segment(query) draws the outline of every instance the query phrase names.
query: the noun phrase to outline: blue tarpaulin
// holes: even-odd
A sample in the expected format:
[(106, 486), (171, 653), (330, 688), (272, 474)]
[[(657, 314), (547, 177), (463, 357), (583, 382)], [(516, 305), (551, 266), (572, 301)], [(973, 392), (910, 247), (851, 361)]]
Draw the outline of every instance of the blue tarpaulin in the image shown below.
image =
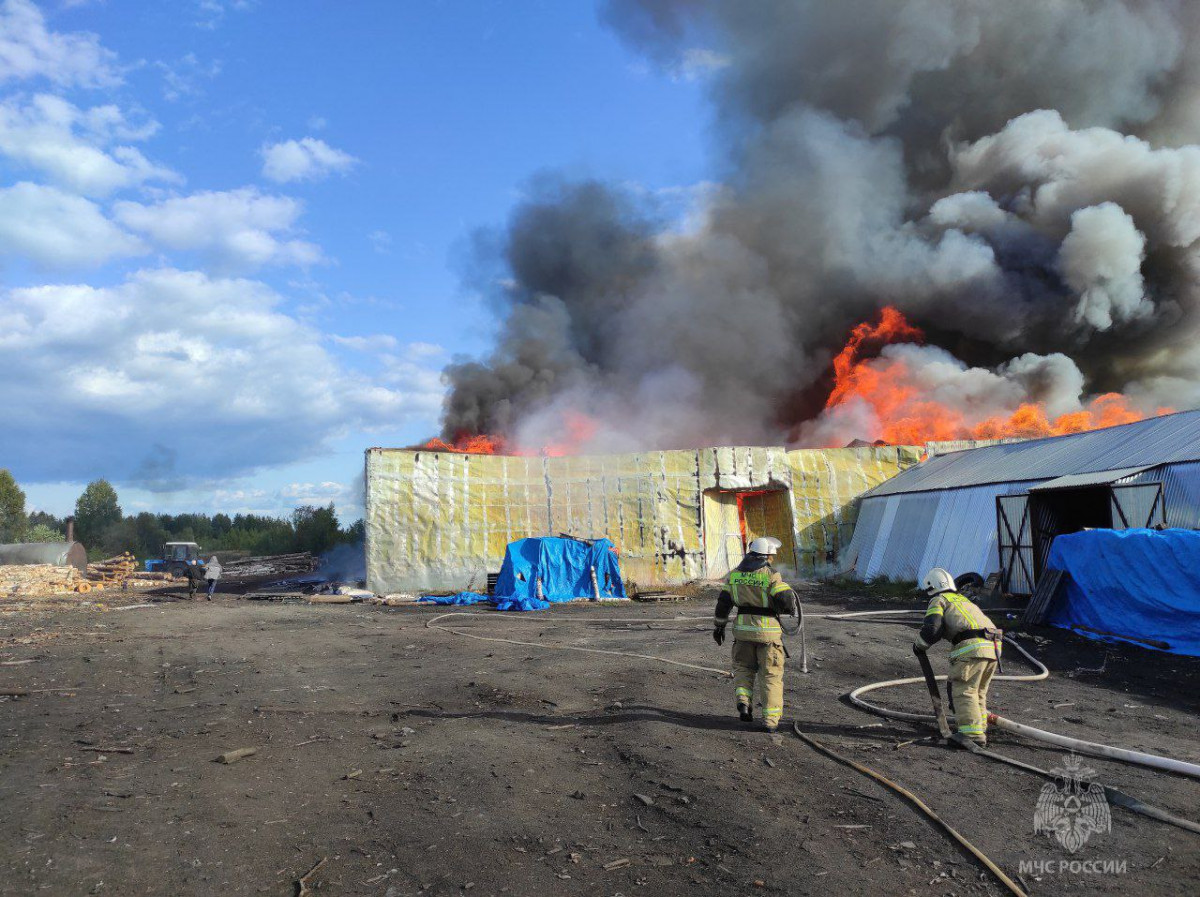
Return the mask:
[(1047, 560), (1047, 568), (1065, 570), (1070, 576), (1063, 593), (1048, 611), (1047, 623), (1074, 629), (1091, 638), (1104, 638), (1091, 630), (1109, 634), (1119, 641), (1166, 643), (1173, 653), (1200, 657), (1200, 532), (1180, 529), (1164, 530), (1131, 529), (1122, 531), (1094, 530), (1056, 537)]
[[(603, 539), (590, 543), (568, 538), (547, 538), (522, 539), (509, 544), (494, 591), (497, 608), (501, 610), (527, 610), (544, 609), (553, 603), (593, 597), (591, 569), (595, 569), (600, 598), (626, 599), (618, 558), (611, 541)], [(541, 578), (543, 600), (538, 600), (536, 583)]]
[(438, 605), (470, 605), (489, 601), (488, 596), (471, 592), (461, 592), (457, 594), (448, 596), (426, 596), (419, 599), (419, 602), (426, 603), (434, 603)]

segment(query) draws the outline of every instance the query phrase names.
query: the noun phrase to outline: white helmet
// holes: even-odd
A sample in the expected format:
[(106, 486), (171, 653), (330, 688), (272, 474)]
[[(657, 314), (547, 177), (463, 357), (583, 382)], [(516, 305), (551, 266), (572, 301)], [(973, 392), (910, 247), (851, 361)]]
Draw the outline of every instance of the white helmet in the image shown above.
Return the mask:
[(767, 556), (775, 554), (781, 546), (781, 541), (772, 537), (759, 537), (750, 542), (748, 549), (749, 552)]
[(952, 591), (957, 587), (953, 578), (944, 568), (933, 568), (927, 572), (923, 580), (922, 586), (926, 593), (932, 596), (948, 591)]

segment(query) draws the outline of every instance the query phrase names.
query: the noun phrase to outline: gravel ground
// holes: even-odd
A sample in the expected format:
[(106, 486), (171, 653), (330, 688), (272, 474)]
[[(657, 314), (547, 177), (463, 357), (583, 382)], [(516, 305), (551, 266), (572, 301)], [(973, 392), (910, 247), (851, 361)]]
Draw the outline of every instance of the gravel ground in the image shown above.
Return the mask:
[[(676, 895), (749, 893), (970, 895), (1006, 893), (975, 862), (896, 795), (788, 735), (746, 730), (731, 713), (732, 685), (715, 673), (635, 657), (555, 650), (565, 645), (656, 656), (699, 666), (725, 668), (729, 648), (717, 649), (704, 622), (677, 619), (711, 614), (711, 601), (622, 606), (572, 606), (537, 615), (483, 615), (451, 621), (461, 632), (532, 643), (484, 641), (426, 626), (433, 609), (249, 602), (227, 596), (213, 602), (177, 602), (124, 611), (62, 610), (7, 616), (0, 648), (0, 688), (32, 693), (0, 701), (0, 894), (294, 894), (300, 877), (324, 859), (308, 883), (314, 894), (526, 894)], [(1020, 875), (1030, 894), (1195, 894), (1200, 892), (1200, 836), (1114, 809), (1111, 832), (1097, 834), (1073, 856), (1032, 826), (1042, 779), (922, 740), (925, 729), (876, 719), (847, 705), (844, 694), (860, 683), (917, 674), (906, 625), (809, 620), (810, 674), (801, 674), (794, 643), (785, 722), (907, 786), (1015, 878), (1022, 863), (1050, 863)], [(1051, 668), (1048, 682), (993, 686), (994, 711), (1069, 735), (1200, 761), (1195, 734), (1200, 662), (1130, 647), (1111, 648), (1050, 629), (1022, 639)], [(1089, 758), (1101, 781), (1182, 816), (1200, 817), (1200, 782)], [(816, 588), (804, 592), (809, 613), (921, 605), (876, 601)], [(1046, 768), (1062, 765), (1062, 753), (999, 736), (995, 750)], [(891, 706), (925, 709), (924, 689), (917, 685), (881, 695)], [(241, 747), (257, 753), (230, 765), (213, 758)], [(1124, 863), (1124, 872), (1096, 872), (1095, 862)]]

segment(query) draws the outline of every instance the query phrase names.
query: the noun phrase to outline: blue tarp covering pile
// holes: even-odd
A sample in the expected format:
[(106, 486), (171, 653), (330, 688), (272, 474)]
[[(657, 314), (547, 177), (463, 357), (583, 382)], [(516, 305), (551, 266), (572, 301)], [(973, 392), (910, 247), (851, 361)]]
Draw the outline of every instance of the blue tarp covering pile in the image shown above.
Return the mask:
[[(509, 544), (494, 591), (498, 610), (531, 610), (548, 608), (549, 604), (593, 596), (591, 569), (594, 565), (601, 598), (626, 598), (617, 555), (611, 541), (603, 539), (590, 543), (564, 538), (527, 538)], [(542, 600), (538, 601), (536, 583), (540, 576), (542, 583)]]
[[(627, 597), (621, 576), (618, 556), (611, 541), (604, 538), (589, 544), (572, 538), (524, 538), (509, 544), (494, 591), (496, 609), (503, 611), (545, 610), (553, 603), (593, 597), (591, 570), (595, 568), (597, 586), (601, 599), (623, 599)], [(452, 596), (426, 597), (419, 600), (445, 605), (467, 605), (489, 600), (486, 596), (468, 592)], [(543, 600), (538, 600), (536, 581), (541, 578)]]
[[(1119, 641), (1167, 643), (1171, 652), (1200, 657), (1200, 532), (1188, 530), (1163, 530), (1132, 529), (1123, 531), (1095, 530), (1056, 537), (1047, 560), (1047, 568), (1065, 570), (1070, 576), (1063, 593), (1051, 607), (1046, 619), (1049, 624), (1069, 628), (1084, 627), (1117, 636)], [(1100, 639), (1096, 633), (1079, 629), (1081, 635)]]
[(419, 601), (425, 603), (434, 603), (438, 605), (470, 605), (489, 601), (488, 596), (471, 592), (461, 592), (457, 594), (448, 596), (428, 596), (420, 598)]

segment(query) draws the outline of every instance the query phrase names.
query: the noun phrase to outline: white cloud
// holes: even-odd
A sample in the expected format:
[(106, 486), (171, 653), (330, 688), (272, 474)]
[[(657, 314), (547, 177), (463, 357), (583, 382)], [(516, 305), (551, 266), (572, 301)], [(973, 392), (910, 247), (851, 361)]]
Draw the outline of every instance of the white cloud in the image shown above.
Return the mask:
[(318, 483), (304, 482), (291, 483), (278, 490), (277, 497), (290, 506), (306, 505), (323, 506), (332, 502), (340, 506), (351, 497), (352, 490), (351, 485), (332, 481)]
[(115, 219), (169, 249), (199, 252), (221, 269), (246, 270), (268, 265), (311, 265), (324, 261), (320, 248), (312, 243), (293, 238), (296, 221), (304, 208), (299, 201), (288, 197), (265, 195), (252, 187), (222, 192), (203, 192), (167, 199), (154, 204), (119, 202), (114, 205)]
[(263, 175), (269, 179), (281, 183), (302, 180), (317, 180), (334, 173), (345, 173), (359, 162), (354, 156), (331, 147), (320, 139), (306, 137), (299, 140), (292, 140), (264, 146), (260, 152), (264, 160)]
[(368, 239), (376, 252), (382, 255), (390, 255), (393, 242), (393, 239), (389, 233), (383, 230), (376, 230), (368, 233)]
[(42, 11), (30, 0), (0, 0), (0, 82), (41, 77), (61, 87), (110, 87), (122, 82), (116, 55), (102, 46), (97, 35), (79, 32), (61, 33), (48, 30)]
[(196, 26), (208, 30), (214, 30), (222, 23), (228, 10), (243, 11), (253, 9), (256, 4), (256, 0), (196, 0), (197, 13), (199, 17), (195, 22)]
[(104, 196), (116, 190), (152, 181), (179, 183), (182, 179), (170, 169), (151, 163), (136, 149), (124, 143), (145, 140), (157, 131), (159, 125), (152, 121), (131, 123), (117, 106), (108, 105), (82, 109), (56, 96), (39, 94), (24, 102), (14, 98), (0, 102), (0, 152), (21, 165), (43, 172), (59, 185), (89, 196)]
[(441, 357), (446, 356), (446, 349), (441, 345), (425, 342), (414, 342), (407, 345), (407, 351), (410, 357), (425, 359)]
[(202, 94), (201, 81), (210, 81), (218, 76), (222, 69), (222, 64), (218, 59), (204, 64), (194, 53), (190, 52), (173, 62), (158, 61), (154, 64), (163, 74), (163, 95), (166, 100), (173, 102), (189, 97), (195, 97)]
[(7, 441), (5, 461), (32, 481), (104, 476), (166, 489), (210, 478), (224, 481), (251, 471), (314, 457), (352, 429), (394, 428), (414, 416), (433, 418), (441, 404), (443, 389), (436, 371), (415, 368), (406, 382), (392, 384), (344, 369), (324, 346), (324, 335), (281, 311), (282, 297), (259, 281), (210, 278), (200, 273), (166, 269), (139, 272), (118, 286), (54, 285), (0, 292), (0, 296), (0, 419), (21, 422), (21, 439)]
[(53, 269), (98, 265), (114, 258), (144, 253), (147, 249), (141, 242), (109, 221), (95, 203), (52, 187), (23, 182), (0, 190), (0, 254), (29, 260), (39, 267)]
[(331, 335), (331, 339), (334, 343), (356, 352), (371, 353), (385, 352), (396, 349), (400, 344), (394, 336), (379, 333), (366, 336), (348, 336)]

